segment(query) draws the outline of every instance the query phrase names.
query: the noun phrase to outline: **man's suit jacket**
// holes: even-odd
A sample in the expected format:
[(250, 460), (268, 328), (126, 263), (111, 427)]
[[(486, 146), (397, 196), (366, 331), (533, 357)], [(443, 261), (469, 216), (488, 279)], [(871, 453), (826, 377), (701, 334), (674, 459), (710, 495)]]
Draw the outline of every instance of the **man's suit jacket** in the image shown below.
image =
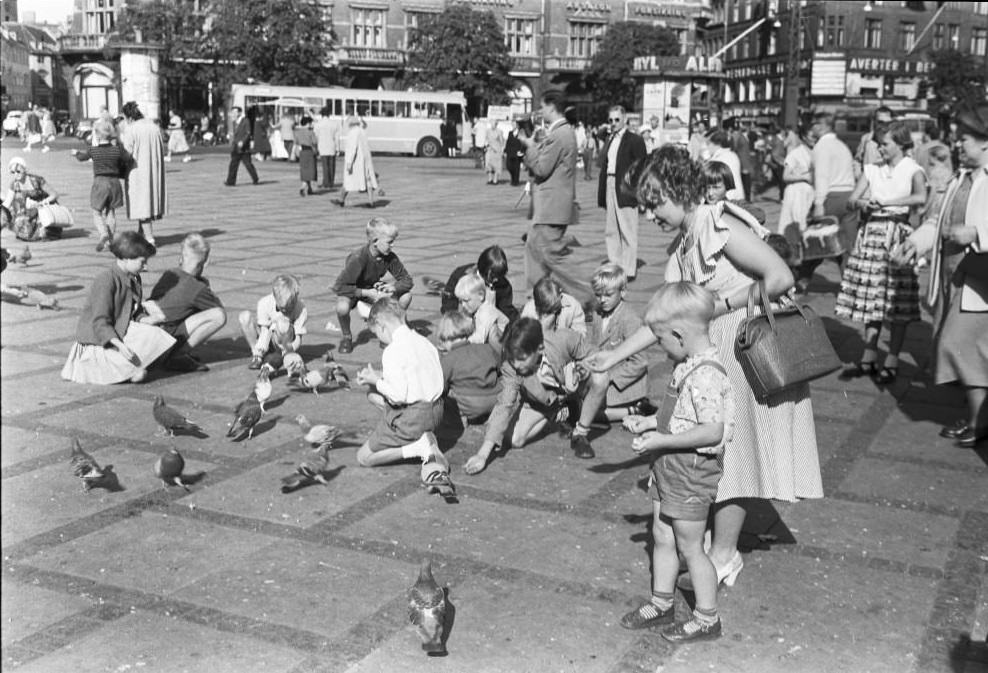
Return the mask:
[[(648, 361), (644, 350), (617, 364), (609, 372), (612, 381), (607, 394), (607, 406), (615, 406), (632, 403), (648, 396)], [(588, 335), (589, 344), (602, 350), (613, 350), (637, 331), (643, 324), (640, 317), (623, 301), (614, 311), (605, 329), (603, 325), (603, 317), (596, 312), (593, 316)]]
[(231, 153), (236, 154), (249, 152), (250, 148), (250, 142), (252, 135), (249, 121), (245, 115), (236, 124), (233, 135)]
[[(643, 138), (629, 130), (626, 130), (622, 133), (618, 148), (615, 165), (615, 175), (618, 206), (622, 208), (637, 206), (637, 201), (632, 194), (623, 194), (619, 188), (628, 170), (633, 162), (647, 156), (647, 150)], [(606, 188), (608, 168), (608, 157), (612, 140), (607, 143), (602, 153), (600, 162), (601, 166), (598, 185), (598, 206), (606, 209)]]
[(538, 224), (565, 226), (575, 222), (577, 149), (575, 133), (572, 126), (561, 120), (552, 125), (543, 140), (527, 148), (524, 159), (524, 163), (534, 177), (533, 200), (533, 223)]

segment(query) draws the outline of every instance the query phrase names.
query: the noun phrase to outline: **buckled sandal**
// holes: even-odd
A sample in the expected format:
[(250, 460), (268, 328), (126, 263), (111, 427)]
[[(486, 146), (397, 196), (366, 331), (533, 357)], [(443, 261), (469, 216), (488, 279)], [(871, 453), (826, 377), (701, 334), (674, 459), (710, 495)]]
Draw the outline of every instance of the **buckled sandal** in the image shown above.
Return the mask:
[(897, 377), (898, 367), (882, 367), (874, 376), (874, 381), (879, 384), (886, 385), (893, 383)]
[(665, 610), (661, 611), (651, 602), (646, 602), (636, 609), (627, 613), (621, 618), (620, 623), (622, 627), (633, 630), (644, 629), (672, 623), (674, 620), (674, 604)]

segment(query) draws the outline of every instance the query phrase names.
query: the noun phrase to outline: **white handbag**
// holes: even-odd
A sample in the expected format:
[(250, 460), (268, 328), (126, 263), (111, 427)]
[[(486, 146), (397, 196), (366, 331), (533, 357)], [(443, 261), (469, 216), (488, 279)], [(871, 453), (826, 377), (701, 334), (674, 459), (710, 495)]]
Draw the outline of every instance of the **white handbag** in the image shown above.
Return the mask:
[(74, 219), (70, 210), (64, 206), (57, 204), (43, 204), (37, 206), (38, 216), (38, 223), (43, 228), (54, 227), (64, 228), (71, 227), (74, 223)]

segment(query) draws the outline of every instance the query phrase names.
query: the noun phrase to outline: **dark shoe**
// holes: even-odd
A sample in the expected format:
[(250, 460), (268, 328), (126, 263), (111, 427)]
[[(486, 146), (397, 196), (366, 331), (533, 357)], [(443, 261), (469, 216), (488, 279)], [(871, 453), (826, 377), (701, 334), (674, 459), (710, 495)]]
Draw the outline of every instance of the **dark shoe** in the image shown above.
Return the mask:
[(624, 615), (620, 621), (621, 626), (627, 629), (635, 630), (655, 627), (661, 625), (672, 623), (674, 619), (674, 604), (664, 611), (660, 611), (652, 602), (646, 602), (638, 608)]
[(956, 438), (956, 445), (961, 448), (968, 448), (973, 449), (982, 441), (988, 440), (988, 432), (984, 432), (983, 434), (977, 434), (974, 428), (968, 428), (964, 433)]
[(589, 440), (586, 435), (573, 435), (570, 440), (571, 448), (577, 458), (586, 459), (591, 459), (595, 457), (595, 453)]
[(944, 438), (957, 440), (966, 434), (970, 428), (966, 420), (960, 419), (953, 424), (948, 426), (944, 426), (939, 432), (939, 436)]
[(848, 380), (858, 378), (865, 376), (875, 376), (878, 371), (874, 362), (868, 362), (864, 363), (860, 362), (852, 366), (844, 368), (839, 377), (840, 380)]
[(252, 182), (253, 185), (258, 185), (260, 181), (259, 179), (253, 179)]
[(649, 416), (654, 415), (658, 410), (648, 399), (641, 399), (629, 406), (629, 413), (634, 415)]
[(338, 352), (342, 354), (350, 354), (353, 350), (353, 340), (351, 336), (347, 336), (342, 338), (338, 348)]
[(875, 382), (879, 384), (886, 385), (893, 383), (897, 377), (897, 367), (883, 367), (874, 377)]
[(235, 186), (235, 183), (226, 182), (222, 183), (226, 186), (231, 187)]
[(309, 195), (314, 195), (315, 193), (314, 191), (311, 187), (307, 189), (306, 192)]
[(722, 624), (719, 618), (715, 623), (708, 625), (702, 623), (694, 617), (686, 621), (675, 625), (662, 631), (662, 636), (667, 640), (674, 643), (690, 642), (700, 640), (711, 640), (719, 638), (722, 632)]
[(169, 371), (182, 372), (186, 373), (193, 372), (202, 372), (209, 371), (209, 367), (187, 352), (174, 355), (166, 360), (164, 364), (164, 368)]
[(103, 235), (99, 240), (96, 246), (96, 252), (101, 252), (105, 250), (109, 246), (110, 242), (110, 238)]
[(301, 189), (300, 188), (299, 193), (301, 197), (305, 197), (306, 195), (306, 191), (303, 189)]
[(253, 370), (259, 370), (263, 363), (262, 357), (257, 355), (253, 355), (248, 365), (248, 369)]

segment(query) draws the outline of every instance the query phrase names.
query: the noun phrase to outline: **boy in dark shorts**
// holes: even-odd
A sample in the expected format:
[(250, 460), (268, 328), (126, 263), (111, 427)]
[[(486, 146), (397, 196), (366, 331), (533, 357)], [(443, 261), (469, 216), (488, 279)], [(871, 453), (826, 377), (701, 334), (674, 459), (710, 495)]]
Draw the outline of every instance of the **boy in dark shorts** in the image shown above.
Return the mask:
[(405, 312), (394, 298), (383, 298), (374, 303), (368, 317), (368, 325), (385, 346), (382, 355), (382, 369), (379, 373), (370, 364), (357, 372), (356, 383), (370, 386), (368, 400), (383, 412), (379, 422), (357, 454), (358, 463), (366, 468), (418, 457), (423, 462), (422, 477), (426, 486), (438, 479), (448, 479), (449, 464), (439, 449), (434, 432), (443, 415), (444, 376), (437, 349), (424, 337), (409, 328), (405, 323)]
[(221, 303), (202, 274), (209, 260), (210, 245), (200, 233), (190, 233), (182, 241), (179, 266), (164, 273), (152, 289), (149, 300), (143, 303), (148, 316), (140, 321), (158, 325), (178, 340), (163, 366), (173, 371), (207, 371), (208, 367), (191, 353), (192, 349), (203, 343), (223, 328), (227, 319), (226, 313)]
[[(338, 351), (343, 354), (351, 353), (353, 349), (350, 314), (355, 307), (362, 313), (367, 307), (380, 299), (388, 297), (394, 298), (402, 310), (407, 310), (412, 298), (411, 291), (414, 282), (393, 250), (393, 245), (398, 236), (398, 226), (381, 216), (370, 220), (366, 228), (368, 243), (348, 255), (344, 266), (333, 287), (338, 296), (336, 312), (342, 336)], [(394, 283), (383, 280), (386, 273), (391, 273)]]
[[(653, 507), (652, 600), (621, 617), (621, 625), (630, 629), (646, 628), (674, 622), (674, 593), (679, 567), (677, 548), (685, 558), (696, 599), (696, 606), (690, 619), (667, 628), (661, 633), (668, 641), (677, 642), (718, 638), (722, 628), (717, 612), (717, 572), (702, 548), (709, 508), (716, 500), (725, 443), (730, 439), (733, 414), (733, 391), (723, 366), (717, 359), (717, 349), (709, 339), (709, 326), (715, 306), (712, 293), (690, 282), (675, 282), (660, 287), (646, 309), (645, 320), (663, 348), (676, 365), (658, 413), (654, 416), (629, 416), (624, 419), (625, 428), (639, 435), (631, 444), (635, 453), (651, 452), (656, 458), (652, 465)], [(739, 569), (723, 581), (732, 585)]]

